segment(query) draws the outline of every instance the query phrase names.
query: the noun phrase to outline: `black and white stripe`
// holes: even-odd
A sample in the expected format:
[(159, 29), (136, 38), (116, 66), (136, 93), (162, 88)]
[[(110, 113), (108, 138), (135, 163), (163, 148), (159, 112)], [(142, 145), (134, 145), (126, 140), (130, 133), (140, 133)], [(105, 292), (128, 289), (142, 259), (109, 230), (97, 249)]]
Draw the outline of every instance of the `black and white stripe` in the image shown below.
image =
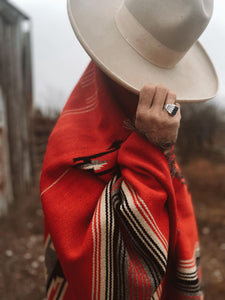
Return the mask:
[[(98, 280), (100, 280), (100, 299), (129, 299), (130, 293), (138, 295), (142, 292), (143, 297), (139, 299), (158, 299), (156, 291), (160, 286), (166, 271), (168, 250), (158, 237), (159, 236), (166, 241), (155, 222), (153, 216), (151, 216), (152, 228), (148, 225), (140, 212), (134, 201), (134, 196), (136, 201), (140, 201), (139, 197), (131, 194), (135, 191), (131, 192), (123, 181), (119, 177), (115, 177), (107, 186), (104, 191), (100, 200), (100, 208), (96, 209), (95, 218), (96, 224), (100, 214), (100, 219), (99, 230), (101, 233), (101, 240), (93, 235), (97, 241), (94, 251), (101, 248), (101, 269), (99, 278), (95, 279), (95, 289), (98, 285)], [(138, 271), (140, 283), (137, 283), (137, 272), (136, 267), (142, 271)], [(99, 262), (95, 261), (93, 267), (97, 266)], [(92, 299), (99, 298), (96, 294)], [(135, 289), (132, 293), (131, 288)], [(150, 215), (150, 211), (146, 212)], [(100, 248), (97, 244), (100, 243)]]

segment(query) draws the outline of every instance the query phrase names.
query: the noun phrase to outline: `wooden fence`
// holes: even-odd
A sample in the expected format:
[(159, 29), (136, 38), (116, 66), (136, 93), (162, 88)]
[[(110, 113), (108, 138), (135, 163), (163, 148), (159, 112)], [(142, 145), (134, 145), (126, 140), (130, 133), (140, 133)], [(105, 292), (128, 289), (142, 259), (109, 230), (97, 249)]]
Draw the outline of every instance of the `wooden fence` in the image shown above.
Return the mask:
[(58, 117), (57, 115), (54, 117), (45, 116), (41, 111), (35, 110), (34, 114), (33, 115), (33, 124), (32, 145), (32, 162), (34, 173), (35, 175), (39, 177), (43, 162), (45, 153), (47, 147), (48, 139), (50, 135), (52, 130), (54, 127)]

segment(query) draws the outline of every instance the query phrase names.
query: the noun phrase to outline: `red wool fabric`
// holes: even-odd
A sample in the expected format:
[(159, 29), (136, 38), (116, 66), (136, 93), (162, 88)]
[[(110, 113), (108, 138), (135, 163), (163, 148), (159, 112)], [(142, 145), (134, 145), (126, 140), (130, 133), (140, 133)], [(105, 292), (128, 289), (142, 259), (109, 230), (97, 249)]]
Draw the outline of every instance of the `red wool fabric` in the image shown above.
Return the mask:
[(47, 299), (62, 299), (69, 300), (136, 299), (140, 300), (155, 299), (203, 299), (200, 284), (199, 252), (198, 237), (191, 199), (184, 181), (177, 176), (172, 179), (168, 161), (162, 152), (136, 133), (127, 128), (124, 124), (126, 117), (110, 90), (106, 78), (93, 62), (91, 62), (72, 93), (50, 137), (44, 162), (40, 185), (42, 202), (45, 218), (46, 287)]

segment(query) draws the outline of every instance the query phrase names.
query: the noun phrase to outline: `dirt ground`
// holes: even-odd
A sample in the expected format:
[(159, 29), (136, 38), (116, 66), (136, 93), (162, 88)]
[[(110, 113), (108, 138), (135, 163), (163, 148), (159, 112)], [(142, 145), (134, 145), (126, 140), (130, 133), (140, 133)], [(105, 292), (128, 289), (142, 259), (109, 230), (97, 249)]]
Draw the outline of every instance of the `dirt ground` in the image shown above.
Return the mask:
[[(0, 300), (43, 300), (45, 292), (44, 277), (43, 233), (43, 215), (40, 204), (38, 185), (37, 183), (25, 198), (18, 200), (16, 204), (10, 210), (8, 217), (0, 220)], [(225, 173), (225, 163), (213, 163), (203, 159), (199, 159), (182, 168), (190, 187), (193, 197), (199, 229), (201, 245), (201, 252), (203, 272), (203, 286), (206, 300), (225, 300), (225, 187), (224, 183)]]

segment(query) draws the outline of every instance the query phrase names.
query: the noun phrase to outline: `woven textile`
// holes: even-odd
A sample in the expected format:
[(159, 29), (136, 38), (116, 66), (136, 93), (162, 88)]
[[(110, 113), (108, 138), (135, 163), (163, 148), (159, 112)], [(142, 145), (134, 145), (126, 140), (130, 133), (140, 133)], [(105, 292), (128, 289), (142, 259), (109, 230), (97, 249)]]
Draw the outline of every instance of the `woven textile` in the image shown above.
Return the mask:
[(110, 90), (106, 78), (98, 68), (91, 62), (70, 97), (50, 137), (44, 162), (41, 178), (41, 196), (45, 219), (45, 240), (47, 299), (83, 300), (164, 299), (168, 300), (203, 299), (200, 285), (199, 252), (197, 231), (191, 199), (184, 181), (178, 176), (172, 177), (167, 159), (163, 153), (139, 135), (124, 126), (125, 116)]

